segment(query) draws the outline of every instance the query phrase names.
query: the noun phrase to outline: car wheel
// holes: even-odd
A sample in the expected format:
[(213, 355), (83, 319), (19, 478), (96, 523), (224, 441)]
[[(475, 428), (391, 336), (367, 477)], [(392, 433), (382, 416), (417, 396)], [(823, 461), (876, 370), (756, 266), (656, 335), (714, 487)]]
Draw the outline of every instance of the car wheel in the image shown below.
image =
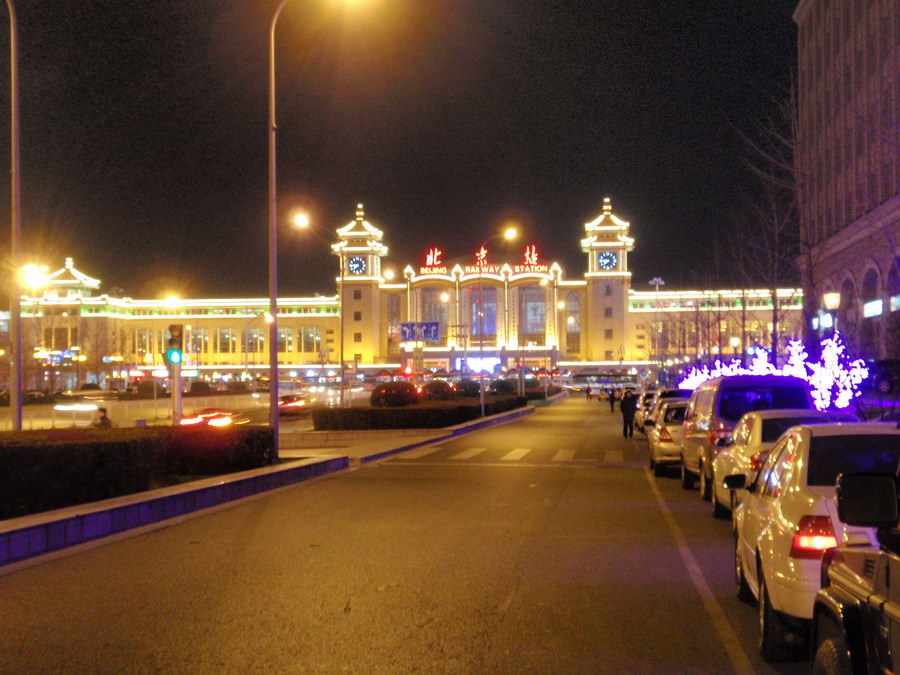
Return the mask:
[(793, 636), (777, 613), (772, 607), (762, 572), (760, 570), (759, 584), (758, 620), (759, 626), (759, 651), (763, 659), (767, 661), (783, 661), (789, 659), (793, 652)]
[(711, 484), (706, 475), (704, 464), (701, 462), (699, 465), (699, 491), (701, 499), (705, 501), (710, 501), (711, 497)]
[(681, 471), (681, 487), (686, 490), (692, 489), (694, 485), (694, 476), (686, 469), (683, 457), (682, 456)]
[(829, 637), (820, 643), (815, 652), (812, 672), (816, 675), (842, 675), (852, 672), (852, 664), (849, 650), (842, 636), (837, 635)]
[(663, 477), (666, 473), (667, 465), (659, 462), (656, 462), (654, 469), (654, 476), (659, 477)]
[(735, 535), (734, 562), (734, 566), (736, 586), (736, 591), (738, 599), (747, 603), (752, 602), (753, 598), (752, 592), (747, 581), (744, 573), (742, 560), (740, 552), (740, 545), (738, 537)]

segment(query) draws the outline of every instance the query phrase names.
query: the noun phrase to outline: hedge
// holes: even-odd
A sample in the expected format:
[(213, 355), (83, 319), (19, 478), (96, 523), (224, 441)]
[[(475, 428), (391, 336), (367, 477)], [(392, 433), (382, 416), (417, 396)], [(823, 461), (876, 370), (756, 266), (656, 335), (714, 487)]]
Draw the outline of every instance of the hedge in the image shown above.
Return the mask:
[(0, 520), (140, 492), (152, 488), (159, 477), (166, 474), (201, 475), (225, 473), (258, 467), (272, 462), (272, 431), (266, 428), (212, 429), (151, 428), (142, 429), (66, 430), (0, 433)]
[[(467, 401), (462, 403), (457, 402), (437, 403), (399, 408), (353, 408), (349, 409), (329, 408), (314, 409), (312, 415), (315, 430), (409, 429), (441, 428), (463, 423), (480, 417), (481, 411), (479, 402)], [(492, 396), (486, 403), (485, 413), (490, 415), (525, 406), (527, 403), (524, 397), (508, 396)]]

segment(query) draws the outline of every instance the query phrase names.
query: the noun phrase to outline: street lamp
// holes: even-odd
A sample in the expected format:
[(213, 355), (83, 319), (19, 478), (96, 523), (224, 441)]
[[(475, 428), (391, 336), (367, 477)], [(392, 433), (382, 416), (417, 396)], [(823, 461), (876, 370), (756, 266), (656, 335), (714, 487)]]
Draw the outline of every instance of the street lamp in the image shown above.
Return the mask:
[(652, 343), (652, 347), (654, 351), (654, 359), (659, 361), (659, 350), (660, 352), (659, 343), (659, 287), (665, 285), (665, 281), (658, 276), (651, 279), (649, 283), (654, 286), (656, 295), (655, 299), (654, 328)]
[(483, 280), (484, 266), (487, 261), (487, 252), (486, 245), (492, 241), (501, 238), (511, 242), (519, 235), (515, 227), (507, 227), (502, 233), (489, 237), (483, 241), (477, 253), (479, 268), (479, 362), (479, 396), (481, 417), (485, 416), (484, 366), (484, 315), (483, 292)]
[[(9, 15), (10, 33), (10, 113), (11, 147), (10, 151), (11, 163), (11, 235), (10, 258), (13, 269), (19, 270), (21, 234), (21, 189), (19, 140), (20, 136), (18, 82), (18, 46), (17, 25), (14, 5), (12, 0), (6, 0)], [(22, 371), (23, 365), (20, 296), (19, 284), (13, 284), (10, 302), (10, 318), (9, 327), (11, 355), (10, 364), (10, 403), (12, 430), (22, 430)]]

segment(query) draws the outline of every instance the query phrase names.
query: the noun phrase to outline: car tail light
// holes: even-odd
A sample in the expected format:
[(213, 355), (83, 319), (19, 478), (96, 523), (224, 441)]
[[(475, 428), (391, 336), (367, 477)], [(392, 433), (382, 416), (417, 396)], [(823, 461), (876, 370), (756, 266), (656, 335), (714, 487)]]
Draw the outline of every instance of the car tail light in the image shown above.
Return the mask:
[(790, 557), (798, 559), (820, 559), (826, 550), (837, 547), (837, 542), (830, 516), (808, 516), (802, 516), (792, 542)]
[(672, 444), (673, 440), (667, 428), (665, 427), (660, 427), (659, 432), (659, 442), (668, 442)]
[(751, 469), (756, 471), (760, 470), (765, 462), (768, 455), (768, 451), (762, 451), (753, 454), (750, 458), (750, 465)]
[(232, 419), (226, 415), (222, 417), (216, 417), (212, 418), (208, 421), (208, 425), (215, 427), (222, 427), (227, 426), (232, 424)]

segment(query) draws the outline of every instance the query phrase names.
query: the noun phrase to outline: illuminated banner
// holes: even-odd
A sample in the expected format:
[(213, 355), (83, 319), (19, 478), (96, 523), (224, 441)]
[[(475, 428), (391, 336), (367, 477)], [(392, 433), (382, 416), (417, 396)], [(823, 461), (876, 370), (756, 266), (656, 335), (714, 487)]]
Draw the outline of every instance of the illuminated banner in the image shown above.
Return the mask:
[(438, 248), (430, 248), (426, 254), (425, 265), (419, 268), (419, 275), (436, 274), (447, 275), (447, 267), (443, 264), (442, 259), (443, 251)]

